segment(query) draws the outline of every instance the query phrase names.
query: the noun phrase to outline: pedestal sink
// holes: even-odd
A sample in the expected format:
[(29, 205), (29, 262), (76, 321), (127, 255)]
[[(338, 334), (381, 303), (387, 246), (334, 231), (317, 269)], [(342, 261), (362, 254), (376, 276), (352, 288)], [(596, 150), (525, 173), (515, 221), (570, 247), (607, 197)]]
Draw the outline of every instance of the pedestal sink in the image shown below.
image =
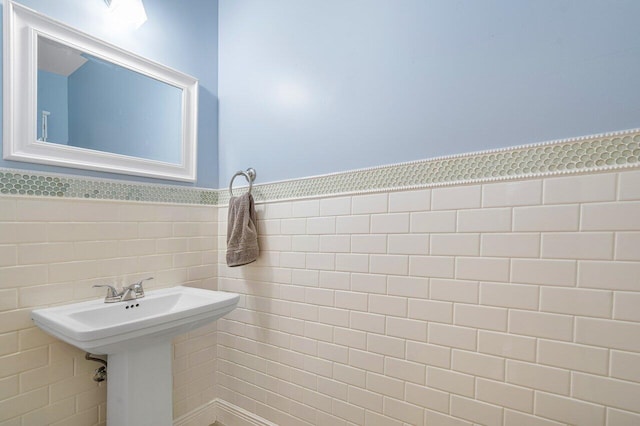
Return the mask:
[(168, 426), (172, 424), (172, 372), (171, 365), (172, 353), (171, 338), (211, 322), (235, 309), (239, 299), (237, 294), (178, 286), (171, 288), (147, 292), (146, 297), (130, 301), (105, 304), (101, 299), (32, 311), (32, 318), (36, 325), (53, 336), (90, 353), (108, 355), (107, 404), (107, 426)]

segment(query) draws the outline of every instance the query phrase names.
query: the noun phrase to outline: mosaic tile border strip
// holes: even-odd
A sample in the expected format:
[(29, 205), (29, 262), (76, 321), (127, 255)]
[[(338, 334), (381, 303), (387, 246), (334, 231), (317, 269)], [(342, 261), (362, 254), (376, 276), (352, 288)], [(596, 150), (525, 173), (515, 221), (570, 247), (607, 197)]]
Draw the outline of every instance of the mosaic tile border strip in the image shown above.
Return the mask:
[(198, 188), (192, 188), (177, 186), (138, 183), (126, 181), (81, 177), (59, 174), (48, 174), (31, 171), (0, 168), (0, 195), (32, 196), (81, 199), (131, 201), (210, 205), (216, 205), (218, 201), (218, 191)]
[[(344, 194), (359, 194), (529, 178), (615, 170), (640, 166), (640, 129), (630, 130), (547, 142), (536, 144), (422, 160), (265, 184), (253, 185), (254, 198), (259, 202), (323, 197)], [(228, 205), (229, 194), (227, 189), (216, 190), (83, 177), (59, 174), (49, 174), (32, 171), (0, 168), (0, 195), (32, 196), (62, 198), (149, 202), (207, 205)]]
[[(257, 202), (312, 198), (344, 194), (359, 194), (398, 190), (413, 189), (528, 178), (606, 171), (640, 166), (640, 129), (629, 130), (492, 150), (436, 158), (325, 175), (253, 186), (254, 197)], [(226, 190), (220, 190), (218, 204), (223, 205), (228, 204), (229, 195)]]

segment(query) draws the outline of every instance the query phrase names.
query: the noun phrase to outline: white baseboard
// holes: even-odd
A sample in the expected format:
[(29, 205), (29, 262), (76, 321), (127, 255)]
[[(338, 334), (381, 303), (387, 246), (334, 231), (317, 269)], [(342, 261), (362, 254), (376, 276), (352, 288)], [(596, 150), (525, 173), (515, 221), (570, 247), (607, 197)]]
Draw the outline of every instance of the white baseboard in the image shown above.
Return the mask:
[(216, 409), (217, 419), (223, 426), (279, 426), (240, 407), (234, 405), (222, 399), (216, 399), (214, 402)]
[(219, 398), (215, 399), (178, 418), (174, 420), (173, 426), (209, 426), (218, 421), (225, 426), (278, 426), (278, 425), (244, 409)]
[(214, 424), (217, 418), (217, 414), (216, 399), (209, 402), (174, 420), (173, 426), (208, 426)]

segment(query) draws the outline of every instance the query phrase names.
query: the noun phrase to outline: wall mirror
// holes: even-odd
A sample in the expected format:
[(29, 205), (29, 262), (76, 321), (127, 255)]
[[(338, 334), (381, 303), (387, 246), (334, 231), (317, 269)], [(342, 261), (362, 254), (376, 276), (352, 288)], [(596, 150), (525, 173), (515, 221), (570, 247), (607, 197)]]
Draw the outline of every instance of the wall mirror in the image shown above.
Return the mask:
[(194, 182), (196, 178), (197, 79), (128, 52), (49, 18), (9, 0), (5, 5), (4, 95), (3, 154), (4, 159)]

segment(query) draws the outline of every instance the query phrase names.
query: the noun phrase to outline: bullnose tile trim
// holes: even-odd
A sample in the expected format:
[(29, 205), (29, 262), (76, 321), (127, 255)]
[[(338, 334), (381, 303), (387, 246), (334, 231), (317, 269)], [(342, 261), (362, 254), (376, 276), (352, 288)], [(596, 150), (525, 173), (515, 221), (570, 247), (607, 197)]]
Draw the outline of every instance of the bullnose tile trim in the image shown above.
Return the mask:
[(213, 190), (166, 185), (151, 184), (95, 178), (79, 177), (61, 174), (50, 174), (30, 171), (0, 168), (0, 195), (82, 199), (153, 202), (187, 204), (217, 205), (218, 192)]
[[(640, 167), (640, 129), (628, 130), (491, 150), (447, 156), (409, 162), (271, 183), (254, 185), (252, 192), (257, 202), (289, 200), (351, 194), (352, 195), (381, 192), (511, 180), (520, 179), (619, 170), (632, 167)], [(227, 190), (220, 190), (218, 201), (220, 205), (228, 204), (229, 196)]]
[[(347, 194), (353, 195), (380, 192), (511, 180), (552, 176), (609, 171), (640, 167), (640, 129), (628, 130), (513, 147), (461, 154), (290, 180), (254, 185), (253, 192), (256, 202), (277, 201), (323, 197)], [(0, 195), (11, 195), (45, 197), (213, 205), (227, 205), (229, 200), (228, 189), (217, 190), (142, 183), (0, 168)]]

